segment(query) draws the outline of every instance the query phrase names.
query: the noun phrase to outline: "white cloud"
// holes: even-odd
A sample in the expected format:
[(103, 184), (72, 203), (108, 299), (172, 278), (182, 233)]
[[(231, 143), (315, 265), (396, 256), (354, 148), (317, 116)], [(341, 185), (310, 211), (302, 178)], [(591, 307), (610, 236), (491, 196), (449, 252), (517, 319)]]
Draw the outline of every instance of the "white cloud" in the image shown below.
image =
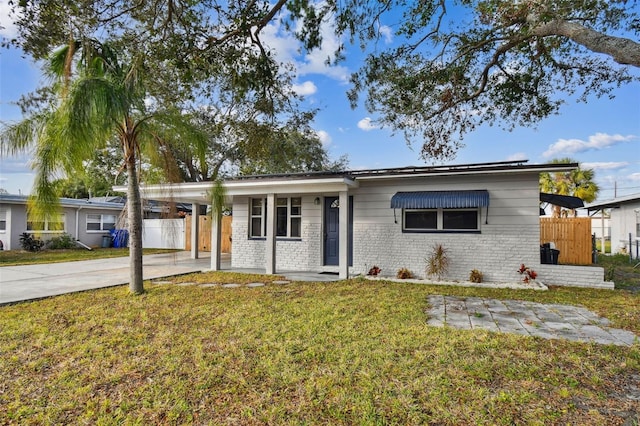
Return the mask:
[(640, 181), (640, 172), (636, 173), (633, 173), (627, 176), (627, 180), (628, 179), (635, 182), (638, 181)]
[(528, 155), (522, 152), (518, 152), (510, 155), (507, 157), (506, 161), (523, 161), (528, 159)]
[(583, 169), (604, 170), (621, 169), (625, 167), (629, 166), (630, 163), (626, 162), (585, 162), (580, 164), (581, 168)]
[(18, 32), (16, 25), (14, 23), (16, 18), (15, 14), (11, 13), (11, 8), (9, 4), (8, 0), (0, 0), (0, 35), (8, 38), (12, 38), (17, 36)]
[(297, 84), (293, 85), (293, 91), (299, 95), (302, 96), (306, 96), (314, 94), (317, 92), (317, 86), (311, 81), (306, 81), (301, 84)]
[(265, 45), (269, 46), (277, 62), (294, 64), (298, 77), (310, 74), (317, 74), (324, 75), (344, 83), (348, 82), (350, 73), (345, 66), (327, 65), (327, 59), (333, 57), (341, 42), (340, 38), (335, 35), (333, 19), (326, 19), (321, 23), (320, 30), (322, 38), (322, 43), (321, 47), (303, 55), (299, 54), (303, 45), (288, 31), (284, 31), (278, 22), (271, 23), (263, 29), (260, 36)]
[(322, 144), (322, 146), (326, 148), (331, 145), (332, 141), (332, 139), (328, 132), (327, 132), (323, 130), (318, 130), (320, 131), (316, 131), (316, 133)]
[(358, 128), (359, 128), (364, 131), (369, 131), (379, 128), (372, 121), (370, 117), (366, 117), (361, 120), (357, 123)]
[(378, 30), (379, 34), (383, 36), (386, 43), (389, 44), (393, 41), (393, 35), (392, 31), (390, 27), (385, 25), (381, 25)]
[(624, 136), (619, 134), (611, 135), (604, 133), (597, 133), (588, 137), (588, 141), (584, 141), (579, 139), (560, 139), (549, 147), (543, 154), (544, 157), (550, 157), (568, 154), (573, 154), (593, 150), (599, 150), (607, 148), (616, 144), (633, 140), (637, 138), (635, 135), (630, 135)]

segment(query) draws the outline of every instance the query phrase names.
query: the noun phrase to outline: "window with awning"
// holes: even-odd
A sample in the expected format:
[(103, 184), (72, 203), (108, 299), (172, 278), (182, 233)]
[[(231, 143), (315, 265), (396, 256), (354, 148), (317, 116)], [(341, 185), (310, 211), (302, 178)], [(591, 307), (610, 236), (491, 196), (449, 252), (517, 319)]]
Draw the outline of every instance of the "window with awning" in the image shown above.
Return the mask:
[(480, 208), (489, 206), (489, 194), (487, 190), (469, 190), (467, 191), (428, 191), (398, 192), (391, 198), (391, 208), (396, 209), (402, 209), (402, 220), (403, 232), (478, 232), (480, 228)]
[(466, 190), (464, 191), (426, 191), (404, 192), (398, 192), (391, 198), (391, 208), (414, 209), (460, 208), (472, 208), (485, 207), (489, 205), (489, 192), (486, 190)]

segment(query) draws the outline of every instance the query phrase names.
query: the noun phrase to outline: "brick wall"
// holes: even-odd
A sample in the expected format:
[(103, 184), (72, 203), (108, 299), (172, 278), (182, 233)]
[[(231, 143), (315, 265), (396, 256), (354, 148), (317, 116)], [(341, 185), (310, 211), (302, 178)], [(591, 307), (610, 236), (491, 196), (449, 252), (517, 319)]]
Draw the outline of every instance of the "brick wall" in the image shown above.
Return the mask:
[(604, 281), (604, 271), (603, 267), (587, 266), (553, 265), (542, 264), (537, 266), (536, 272), (538, 272), (538, 280), (547, 285), (553, 285), (577, 287), (584, 287), (610, 289), (614, 289), (614, 283)]
[(435, 244), (442, 244), (446, 250), (450, 262), (449, 271), (443, 278), (449, 280), (468, 281), (471, 269), (478, 269), (483, 273), (485, 281), (504, 282), (518, 281), (521, 277), (516, 272), (521, 263), (536, 265), (539, 261), (539, 248), (529, 242), (538, 237), (537, 228), (533, 226), (524, 227), (512, 225), (495, 226), (483, 225), (482, 234), (466, 234), (444, 233), (440, 234), (402, 233), (401, 224), (390, 224), (368, 225), (354, 224), (354, 271), (358, 273), (366, 273), (371, 266), (376, 265), (382, 268), (382, 276), (394, 276), (399, 268), (405, 267), (411, 270), (417, 278), (425, 278), (426, 259), (431, 253)]

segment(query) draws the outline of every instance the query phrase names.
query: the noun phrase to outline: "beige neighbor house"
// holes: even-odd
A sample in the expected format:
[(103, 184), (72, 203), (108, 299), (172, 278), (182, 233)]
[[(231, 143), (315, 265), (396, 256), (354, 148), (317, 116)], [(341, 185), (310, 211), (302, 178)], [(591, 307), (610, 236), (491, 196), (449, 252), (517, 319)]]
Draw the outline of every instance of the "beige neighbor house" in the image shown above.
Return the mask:
[[(225, 180), (227, 204), (233, 210), (231, 268), (255, 268), (269, 274), (290, 271), (308, 271), (337, 274), (342, 278), (365, 274), (375, 265), (382, 269), (382, 276), (395, 276), (397, 269), (408, 268), (418, 277), (425, 277), (425, 260), (437, 243), (447, 248), (450, 265), (446, 280), (467, 281), (472, 268), (483, 272), (485, 282), (513, 282), (522, 280), (517, 271), (522, 263), (538, 272), (540, 281), (550, 284), (612, 288), (613, 284), (604, 282), (603, 268), (540, 264), (540, 207), (539, 176), (540, 172), (558, 172), (574, 169), (578, 164), (527, 164), (523, 162), (501, 162), (464, 165), (282, 174), (239, 177)], [(173, 200), (193, 203), (192, 211), (198, 211), (198, 205), (208, 203), (211, 183), (200, 182), (142, 187), (144, 198)], [(211, 269), (220, 270), (220, 226), (213, 220)], [(192, 238), (198, 238), (197, 220), (193, 220)], [(192, 248), (194, 257), (198, 256), (197, 249)]]
[(23, 232), (35, 234), (41, 239), (45, 241), (65, 233), (70, 235), (75, 239), (88, 246), (101, 246), (103, 242), (103, 236), (109, 236), (109, 231), (114, 229), (117, 220), (123, 209), (123, 204), (119, 203), (99, 202), (91, 202), (87, 200), (62, 198), (60, 200), (61, 214), (54, 220), (49, 220), (42, 222), (35, 222), (28, 219), (27, 212), (28, 196), (18, 195), (0, 194), (0, 237), (4, 250), (21, 250), (20, 237)]

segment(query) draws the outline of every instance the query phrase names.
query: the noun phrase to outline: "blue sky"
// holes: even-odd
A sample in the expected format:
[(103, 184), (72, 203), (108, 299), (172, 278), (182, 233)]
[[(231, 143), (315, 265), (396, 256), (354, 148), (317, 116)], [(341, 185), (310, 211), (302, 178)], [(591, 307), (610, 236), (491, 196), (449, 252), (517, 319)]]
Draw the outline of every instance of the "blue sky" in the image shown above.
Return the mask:
[[(464, 146), (450, 164), (529, 159), (533, 163), (543, 163), (559, 157), (572, 157), (587, 167), (595, 169), (597, 182), (601, 188), (600, 200), (612, 198), (616, 186), (618, 196), (640, 192), (640, 83), (635, 83), (614, 90), (615, 99), (591, 99), (585, 104), (569, 100), (559, 114), (547, 119), (534, 128), (517, 128), (510, 133), (497, 127), (485, 126), (465, 136)], [(297, 43), (274, 26), (270, 26), (264, 38), (276, 51), (281, 60), (296, 63), (297, 74), (296, 89), (305, 96), (307, 105), (320, 108), (314, 127), (331, 156), (335, 158), (347, 153), (352, 169), (396, 167), (425, 164), (419, 157), (421, 142), (416, 140), (412, 147), (407, 146), (402, 136), (394, 136), (387, 130), (376, 126), (376, 117), (362, 107), (352, 110), (346, 97), (349, 74), (358, 68), (363, 56), (356, 48), (347, 51), (348, 60), (336, 67), (325, 66), (325, 59), (339, 44), (329, 27), (326, 28), (323, 49), (309, 54), (299, 55)], [(21, 96), (35, 89), (41, 81), (40, 69), (37, 65), (21, 57), (21, 52), (3, 49), (0, 53), (0, 122), (20, 120), (20, 111), (14, 104)], [(28, 164), (28, 156), (0, 158), (0, 187), (10, 192), (28, 194), (31, 189), (33, 177)], [(0, 0), (0, 25), (8, 28), (0, 31), (0, 35), (10, 35), (14, 29), (7, 21), (7, 0)], [(387, 27), (382, 27), (383, 38), (378, 42), (382, 45), (395, 42)], [(636, 75), (640, 75), (640, 70), (632, 70)]]

